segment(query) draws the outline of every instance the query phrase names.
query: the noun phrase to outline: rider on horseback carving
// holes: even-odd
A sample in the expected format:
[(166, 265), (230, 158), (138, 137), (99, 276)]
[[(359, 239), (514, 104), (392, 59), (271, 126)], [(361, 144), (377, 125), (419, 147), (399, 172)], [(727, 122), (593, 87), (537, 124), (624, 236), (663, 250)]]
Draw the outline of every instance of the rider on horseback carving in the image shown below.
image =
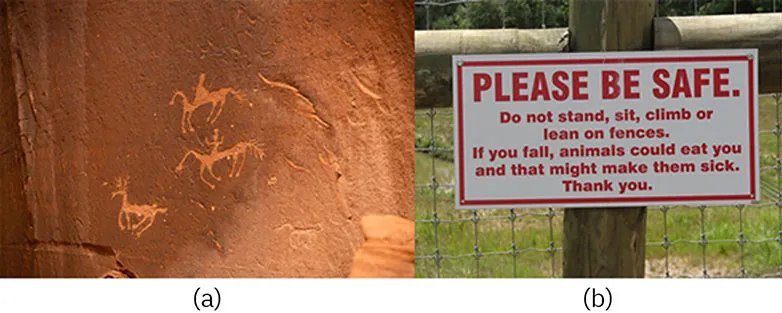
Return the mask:
[(217, 152), (219, 152), (218, 148), (224, 141), (224, 136), (220, 136), (219, 131), (219, 129), (214, 129), (213, 135), (211, 140), (207, 138), (206, 140), (207, 146), (211, 148), (210, 155), (216, 155)]

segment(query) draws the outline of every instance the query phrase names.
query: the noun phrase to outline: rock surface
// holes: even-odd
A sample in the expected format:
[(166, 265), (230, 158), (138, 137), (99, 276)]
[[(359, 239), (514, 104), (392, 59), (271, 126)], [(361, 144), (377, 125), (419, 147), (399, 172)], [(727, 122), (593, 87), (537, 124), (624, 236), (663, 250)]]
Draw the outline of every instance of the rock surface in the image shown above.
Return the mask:
[(354, 278), (413, 278), (415, 273), (415, 228), (414, 221), (391, 215), (368, 215), (363, 218), (361, 226), (366, 241), (361, 245), (354, 258), (352, 271), (349, 277)]
[(413, 217), (413, 2), (404, 1), (344, 0), (310, 1), (36, 1), (0, 0), (0, 214), (0, 277), (347, 277), (354, 254), (362, 242), (359, 218), (371, 213)]

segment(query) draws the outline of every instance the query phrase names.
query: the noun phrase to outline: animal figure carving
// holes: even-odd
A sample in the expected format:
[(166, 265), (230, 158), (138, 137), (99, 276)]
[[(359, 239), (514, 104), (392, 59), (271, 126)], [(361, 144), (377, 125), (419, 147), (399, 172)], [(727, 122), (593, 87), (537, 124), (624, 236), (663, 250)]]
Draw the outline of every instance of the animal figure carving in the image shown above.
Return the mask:
[(233, 161), (231, 171), (229, 172), (228, 177), (239, 177), (243, 168), (246, 158), (246, 152), (249, 151), (261, 160), (264, 158), (264, 152), (254, 141), (249, 141), (247, 142), (241, 142), (221, 152), (220, 151), (221, 158), (226, 158)]
[(232, 95), (242, 102), (246, 101), (245, 96), (240, 92), (232, 88), (222, 88), (215, 91), (209, 91), (204, 85), (206, 75), (202, 73), (199, 77), (198, 85), (196, 86), (195, 95), (191, 102), (182, 90), (176, 90), (168, 105), (174, 105), (178, 97), (182, 97), (183, 109), (181, 123), (182, 134), (194, 131), (191, 121), (192, 113), (201, 106), (211, 104), (211, 110), (206, 121), (213, 125), (221, 113), (224, 105), (227, 99), (228, 95)]
[[(133, 204), (128, 201), (127, 190), (128, 178), (119, 178), (116, 183), (117, 190), (112, 193), (112, 199), (118, 196), (122, 196), (122, 202), (120, 212), (118, 218), (118, 224), (121, 230), (130, 232), (139, 238), (144, 231), (151, 227), (154, 222), (155, 218), (158, 213), (166, 213), (168, 209), (156, 206), (158, 204), (144, 205)], [(131, 216), (135, 216), (136, 222), (131, 221)]]
[(223, 159), (227, 159), (233, 161), (228, 177), (239, 177), (243, 168), (247, 151), (258, 157), (260, 161), (263, 160), (264, 152), (259, 145), (254, 140), (248, 141), (240, 142), (222, 151), (219, 150), (219, 145), (223, 143), (223, 139), (219, 134), (219, 130), (215, 129), (212, 140), (207, 142), (208, 145), (211, 149), (208, 154), (203, 154), (193, 150), (189, 150), (183, 157), (175, 169), (176, 173), (183, 170), (185, 161), (192, 155), (200, 163), (199, 176), (202, 181), (212, 189), (215, 189), (215, 184), (208, 181), (205, 176), (207, 172), (214, 180), (219, 182), (223, 179), (214, 174), (213, 167), (216, 162)]

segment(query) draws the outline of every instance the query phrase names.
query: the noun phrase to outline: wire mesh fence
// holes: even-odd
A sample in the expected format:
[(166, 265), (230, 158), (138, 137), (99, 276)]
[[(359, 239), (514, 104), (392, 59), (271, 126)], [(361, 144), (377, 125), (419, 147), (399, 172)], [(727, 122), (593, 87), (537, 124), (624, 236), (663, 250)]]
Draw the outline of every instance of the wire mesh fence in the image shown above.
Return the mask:
[[(563, 210), (558, 208), (530, 209), (454, 210), (453, 116), (450, 102), (428, 98), (425, 104), (416, 97), (416, 130), (416, 276), (424, 277), (561, 277), (562, 267)], [(761, 95), (759, 106), (759, 130), (762, 193), (760, 201), (751, 205), (729, 206), (649, 206), (647, 220), (646, 277), (782, 277), (782, 152), (780, 120), (782, 93)], [(427, 0), (416, 2), (416, 29), (421, 30), (450, 29), (525, 28), (567, 27), (568, 0)], [(656, 16), (677, 16), (771, 12), (781, 12), (782, 0), (753, 1), (733, 0), (658, 0)], [(417, 69), (417, 88), (433, 84), (449, 85), (450, 73), (433, 73)]]

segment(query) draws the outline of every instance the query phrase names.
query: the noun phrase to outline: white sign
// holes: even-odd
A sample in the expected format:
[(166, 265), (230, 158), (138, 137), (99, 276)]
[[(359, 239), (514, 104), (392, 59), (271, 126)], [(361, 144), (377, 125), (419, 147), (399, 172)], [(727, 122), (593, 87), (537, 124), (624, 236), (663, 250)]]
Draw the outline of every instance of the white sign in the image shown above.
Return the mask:
[(736, 50), (695, 50), (687, 51), (454, 56), (454, 125), (456, 177), (456, 208), (594, 207), (677, 204), (727, 204), (748, 203), (759, 200), (757, 49)]

